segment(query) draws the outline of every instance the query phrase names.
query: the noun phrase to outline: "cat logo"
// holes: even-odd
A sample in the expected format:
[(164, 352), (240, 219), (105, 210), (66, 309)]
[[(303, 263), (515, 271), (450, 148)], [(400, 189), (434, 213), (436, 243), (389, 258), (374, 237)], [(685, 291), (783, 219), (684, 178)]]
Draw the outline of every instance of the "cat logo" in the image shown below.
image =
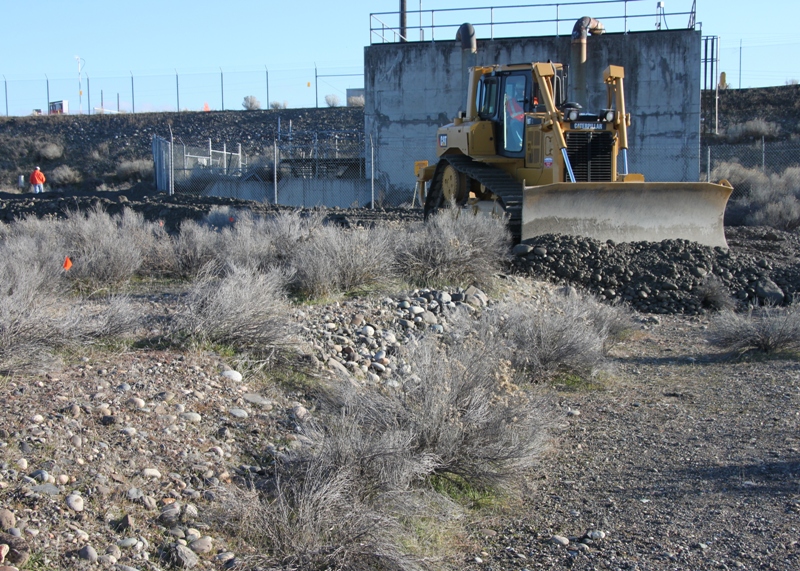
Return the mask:
[(442, 134), (440, 135), (439, 136), (439, 147), (447, 147), (447, 134)]

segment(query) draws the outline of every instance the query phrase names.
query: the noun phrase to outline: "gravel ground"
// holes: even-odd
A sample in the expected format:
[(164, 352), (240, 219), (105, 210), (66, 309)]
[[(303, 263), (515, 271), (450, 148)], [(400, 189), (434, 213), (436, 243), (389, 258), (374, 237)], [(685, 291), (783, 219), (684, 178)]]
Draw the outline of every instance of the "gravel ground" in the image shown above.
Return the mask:
[[(571, 411), (551, 453), (533, 479), (520, 514), (474, 529), (480, 547), (469, 569), (680, 569), (800, 569), (798, 542), (800, 499), (800, 462), (799, 439), (800, 369), (795, 356), (756, 359), (736, 358), (720, 353), (705, 343), (706, 322), (698, 318), (668, 317), (646, 326), (613, 351), (616, 372), (592, 386), (555, 387), (563, 407)], [(567, 546), (556, 543), (554, 536), (570, 540)]]
[[(638, 315), (636, 333), (612, 351), (612, 369), (591, 382), (551, 387), (564, 413), (564, 423), (554, 435), (552, 451), (532, 475), (523, 501), (491, 515), (472, 513), (471, 539), (450, 569), (791, 569), (800, 567), (797, 543), (800, 512), (798, 442), (799, 367), (794, 355), (765, 359), (731, 358), (704, 343), (707, 322), (702, 317)], [(45, 373), (16, 375), (0, 381), (0, 526), (19, 534), (30, 554), (28, 569), (95, 568), (164, 569), (170, 560), (199, 569), (221, 568), (232, 557), (246, 555), (247, 548), (222, 532), (212, 516), (216, 488), (262, 469), (252, 461), (266, 450), (305, 445), (295, 428), (314, 410), (303, 394), (245, 371), (241, 381), (223, 357), (213, 354), (141, 349), (118, 352), (96, 348), (64, 357), (64, 364)], [(305, 328), (304, 345), (318, 376), (340, 374), (343, 368), (332, 363), (331, 323), (355, 323), (332, 341), (345, 346), (373, 327), (372, 352), (415, 334), (413, 325), (401, 325), (395, 310), (405, 301), (419, 299), (419, 293), (407, 297), (363, 299), (299, 308), (294, 315)], [(526, 278), (510, 278), (501, 292), (537, 297), (548, 287)], [(142, 311), (164, 310), (163, 300), (142, 300)], [(371, 368), (361, 382), (378, 381)]]
[[(799, 368), (796, 354), (764, 358), (724, 355), (704, 341), (710, 315), (661, 315), (637, 313), (635, 334), (612, 350), (611, 369), (589, 382), (549, 387), (564, 412), (563, 424), (553, 436), (553, 448), (530, 478), (523, 500), (491, 513), (469, 513), (469, 537), (460, 553), (442, 565), (466, 570), (579, 569), (797, 569), (800, 502)], [(63, 356), (60, 365), (0, 379), (0, 542), (13, 548), (6, 561), (25, 569), (164, 569), (174, 565), (200, 569), (222, 568), (248, 554), (248, 547), (224, 533), (213, 515), (219, 487), (265, 471), (257, 462), (268, 451), (307, 445), (297, 430), (314, 411), (313, 402), (282, 378), (243, 370), (241, 379), (227, 358), (212, 353), (96, 346)], [(418, 327), (448, 325), (432, 308), (442, 292), (409, 292), (404, 296), (360, 298), (298, 307), (294, 316), (302, 326), (303, 367), (316, 376), (350, 375), (362, 384), (378, 383), (394, 366), (391, 347), (414, 336)], [(730, 228), (730, 257), (759, 277), (775, 271), (787, 277), (786, 292), (796, 292), (797, 236), (760, 229)], [(524, 273), (510, 273), (490, 299), (509, 295), (540, 298), (549, 286)], [(382, 218), (415, 219), (414, 213), (330, 211), (340, 224), (368, 224)], [(175, 295), (136, 295), (142, 314), (169, 313)], [(447, 296), (478, 311), (488, 302), (482, 292), (453, 290)], [(153, 208), (199, 208), (188, 204), (164, 205), (141, 200)], [(382, 370), (369, 364), (382, 349)], [(24, 199), (8, 199), (15, 210)]]

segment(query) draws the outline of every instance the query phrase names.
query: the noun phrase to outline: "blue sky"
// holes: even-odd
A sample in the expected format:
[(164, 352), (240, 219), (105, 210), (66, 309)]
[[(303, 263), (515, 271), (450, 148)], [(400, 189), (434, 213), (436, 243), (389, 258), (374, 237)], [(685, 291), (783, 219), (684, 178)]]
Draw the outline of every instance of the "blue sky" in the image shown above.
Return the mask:
[[(362, 87), (363, 47), (381, 39), (370, 31), (370, 26), (397, 25), (398, 0), (352, 0), (336, 3), (314, 1), (308, 2), (173, 0), (122, 2), (29, 0), (25, 2), (5, 0), (0, 10), (4, 24), (0, 39), (0, 67), (10, 115), (23, 115), (45, 106), (48, 100), (68, 99), (71, 112), (99, 107), (129, 111), (191, 109), (240, 109), (244, 95), (255, 95), (265, 108), (270, 101), (286, 102), (290, 107), (326, 106), (325, 95), (335, 95), (344, 103), (346, 89)], [(697, 0), (697, 19), (704, 35), (720, 35), (720, 67), (732, 87), (754, 87), (783, 84), (800, 78), (800, 39), (788, 24), (800, 14), (797, 4), (788, 0), (764, 0), (755, 10), (752, 3), (739, 0)], [(419, 40), (420, 7), (423, 27), (430, 26), (430, 10), (435, 10), (435, 24), (521, 20), (554, 19), (554, 8), (501, 9), (526, 2), (483, 1), (407, 0), (409, 38)], [(622, 31), (621, 20), (602, 17), (614, 15), (608, 5), (586, 5), (559, 7), (559, 34), (568, 34), (576, 18), (586, 14), (603, 20), (608, 31)], [(629, 29), (642, 30), (655, 29), (657, 0), (629, 1), (627, 15), (646, 14), (650, 16), (630, 20)], [(665, 0), (666, 28), (687, 27), (688, 16), (672, 14), (691, 11), (692, 0)], [(495, 36), (553, 35), (557, 25), (548, 22), (538, 30), (495, 27)], [(436, 29), (436, 39), (454, 37), (456, 27)], [(478, 27), (478, 38), (486, 38), (491, 31), (487, 26)], [(0, 114), (5, 114), (6, 97), (0, 92)], [(495, 6), (494, 13), (476, 8)], [(447, 11), (456, 8), (474, 8), (462, 12)], [(387, 11), (395, 14), (370, 17)]]

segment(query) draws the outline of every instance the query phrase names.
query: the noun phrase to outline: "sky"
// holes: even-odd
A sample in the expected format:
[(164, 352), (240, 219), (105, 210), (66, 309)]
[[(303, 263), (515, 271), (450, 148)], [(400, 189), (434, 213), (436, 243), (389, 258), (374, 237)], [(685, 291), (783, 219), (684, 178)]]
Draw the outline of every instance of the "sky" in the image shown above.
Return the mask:
[[(0, 94), (0, 114), (26, 115), (52, 101), (67, 100), (71, 113), (100, 109), (129, 112), (217, 109), (241, 109), (244, 96), (254, 95), (265, 109), (273, 100), (292, 108), (326, 106), (326, 96), (345, 104), (347, 89), (363, 87), (363, 47), (381, 42), (381, 26), (398, 26), (399, 0), (351, 0), (335, 3), (314, 0), (294, 3), (283, 1), (136, 0), (132, 2), (27, 0), (1, 0), (0, 11), (4, 24), (0, 39), (0, 63), (4, 92)], [(755, 10), (752, 3), (741, 0), (696, 0), (696, 21), (702, 25), (702, 35), (720, 36), (719, 70), (725, 72), (731, 88), (782, 85), (800, 80), (800, 38), (788, 24), (800, 14), (796, 0), (763, 0)], [(420, 40), (419, 24), (425, 28), (423, 39), (430, 39), (431, 12), (437, 25), (435, 39), (453, 39), (458, 24), (556, 19), (555, 7), (501, 8), (545, 3), (553, 4), (555, 0), (514, 1), (468, 0), (407, 0), (409, 40)], [(577, 6), (560, 5), (558, 34), (568, 35), (576, 18), (586, 14), (602, 20), (608, 31), (623, 31), (622, 6), (592, 5), (588, 2)], [(476, 26), (478, 38), (529, 35), (554, 35), (558, 25), (551, 21), (537, 26)], [(644, 16), (629, 19), (628, 30), (655, 30), (658, 0), (628, 1), (627, 14)], [(662, 28), (686, 28), (693, 0), (665, 0)]]

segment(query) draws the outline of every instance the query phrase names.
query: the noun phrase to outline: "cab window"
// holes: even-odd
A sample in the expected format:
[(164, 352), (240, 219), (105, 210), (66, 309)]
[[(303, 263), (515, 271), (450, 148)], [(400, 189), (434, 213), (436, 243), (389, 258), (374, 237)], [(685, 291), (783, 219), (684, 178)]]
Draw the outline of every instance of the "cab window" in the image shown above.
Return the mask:
[(477, 104), (479, 116), (483, 119), (489, 119), (495, 117), (497, 110), (498, 82), (496, 78), (482, 78), (478, 87), (478, 99)]

